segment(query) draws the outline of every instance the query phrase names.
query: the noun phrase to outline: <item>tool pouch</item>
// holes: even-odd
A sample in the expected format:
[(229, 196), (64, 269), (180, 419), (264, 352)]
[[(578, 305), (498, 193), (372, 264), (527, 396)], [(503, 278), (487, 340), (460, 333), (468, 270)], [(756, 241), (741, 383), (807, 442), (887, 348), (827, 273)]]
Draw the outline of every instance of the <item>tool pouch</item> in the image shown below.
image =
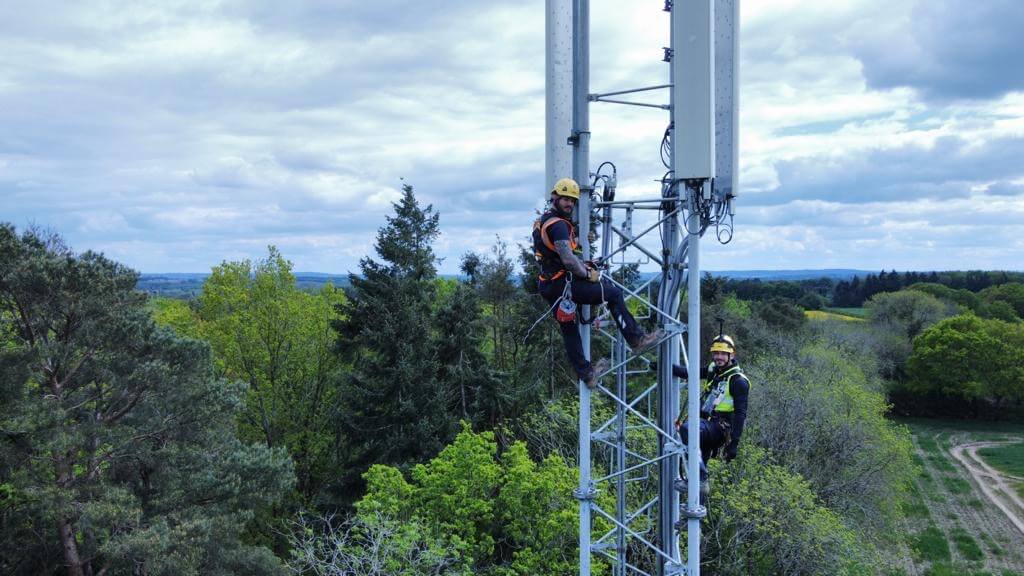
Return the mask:
[(572, 323), (576, 321), (576, 303), (567, 298), (562, 298), (555, 312), (555, 317), (558, 322), (563, 323)]

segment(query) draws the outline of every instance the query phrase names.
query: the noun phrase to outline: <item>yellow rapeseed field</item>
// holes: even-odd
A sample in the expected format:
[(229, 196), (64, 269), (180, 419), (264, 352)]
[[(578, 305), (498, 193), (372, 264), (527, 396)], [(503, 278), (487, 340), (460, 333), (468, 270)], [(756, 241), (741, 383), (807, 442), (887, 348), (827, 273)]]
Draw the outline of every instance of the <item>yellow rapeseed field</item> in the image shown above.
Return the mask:
[(862, 322), (866, 319), (851, 316), (838, 314), (830, 312), (818, 310), (807, 310), (805, 313), (806, 317), (811, 320), (826, 320), (831, 319), (836, 320), (856, 322)]

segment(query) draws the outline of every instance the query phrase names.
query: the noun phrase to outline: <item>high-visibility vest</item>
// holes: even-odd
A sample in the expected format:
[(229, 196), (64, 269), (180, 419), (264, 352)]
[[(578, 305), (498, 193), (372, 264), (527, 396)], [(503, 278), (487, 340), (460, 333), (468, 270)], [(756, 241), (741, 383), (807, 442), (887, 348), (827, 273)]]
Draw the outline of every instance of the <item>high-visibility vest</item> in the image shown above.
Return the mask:
[[(712, 380), (705, 385), (704, 397), (701, 410), (702, 414), (725, 413), (731, 413), (735, 411), (734, 399), (731, 394), (731, 382), (734, 377), (740, 376), (749, 381), (741, 371), (739, 365), (735, 365), (720, 374), (716, 374)], [(714, 363), (708, 369), (710, 374), (714, 369)]]

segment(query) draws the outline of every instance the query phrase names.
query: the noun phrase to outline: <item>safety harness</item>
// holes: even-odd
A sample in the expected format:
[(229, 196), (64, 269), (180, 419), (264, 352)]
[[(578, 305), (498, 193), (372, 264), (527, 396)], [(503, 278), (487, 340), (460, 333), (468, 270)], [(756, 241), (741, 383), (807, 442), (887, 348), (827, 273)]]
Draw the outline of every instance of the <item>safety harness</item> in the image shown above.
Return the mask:
[(540, 281), (552, 281), (564, 276), (567, 272), (563, 265), (554, 245), (549, 236), (549, 228), (559, 222), (563, 222), (568, 226), (570, 247), (574, 253), (579, 249), (575, 229), (571, 221), (559, 215), (553, 210), (549, 210), (535, 221), (532, 234), (534, 247), (534, 254), (541, 268)]

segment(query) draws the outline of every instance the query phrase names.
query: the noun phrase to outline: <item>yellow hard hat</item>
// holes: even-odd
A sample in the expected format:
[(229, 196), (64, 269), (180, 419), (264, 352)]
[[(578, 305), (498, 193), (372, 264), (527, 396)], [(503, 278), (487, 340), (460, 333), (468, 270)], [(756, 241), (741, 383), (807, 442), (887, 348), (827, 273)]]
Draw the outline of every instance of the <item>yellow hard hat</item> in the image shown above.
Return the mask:
[(733, 340), (730, 336), (722, 334), (716, 337), (713, 341), (710, 348), (710, 352), (726, 352), (735, 356), (735, 344)]
[(577, 182), (571, 178), (562, 178), (556, 182), (551, 192), (559, 196), (570, 197), (575, 199), (578, 201), (580, 197), (580, 188)]

